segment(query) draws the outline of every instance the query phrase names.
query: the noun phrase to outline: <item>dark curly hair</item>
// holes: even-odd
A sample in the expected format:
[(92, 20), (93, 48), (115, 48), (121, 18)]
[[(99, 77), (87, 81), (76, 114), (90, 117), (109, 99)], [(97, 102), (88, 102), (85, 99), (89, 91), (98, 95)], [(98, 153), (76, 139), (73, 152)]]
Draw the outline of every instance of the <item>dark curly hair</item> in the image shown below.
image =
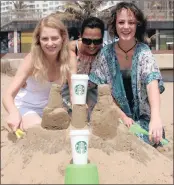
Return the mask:
[(96, 17), (90, 17), (86, 19), (85, 19), (82, 24), (81, 31), (81, 35), (83, 35), (85, 28), (99, 28), (101, 30), (102, 38), (104, 35), (104, 27), (105, 29), (104, 22), (102, 20)]
[(134, 3), (126, 2), (122, 2), (118, 3), (113, 11), (111, 18), (108, 23), (108, 29), (111, 36), (114, 36), (119, 37), (117, 33), (116, 26), (117, 13), (121, 11), (123, 7), (124, 8), (130, 10), (134, 14), (137, 21), (138, 22), (137, 25), (135, 36), (136, 39), (140, 42), (144, 42), (144, 39), (146, 32), (147, 21), (143, 13)]

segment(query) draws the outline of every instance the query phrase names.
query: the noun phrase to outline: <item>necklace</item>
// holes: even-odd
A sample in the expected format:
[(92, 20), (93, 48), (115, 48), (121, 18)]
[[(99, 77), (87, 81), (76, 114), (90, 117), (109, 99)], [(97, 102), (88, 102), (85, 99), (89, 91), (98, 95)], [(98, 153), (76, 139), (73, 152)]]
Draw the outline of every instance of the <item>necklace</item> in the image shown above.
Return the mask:
[(125, 59), (128, 60), (128, 52), (132, 50), (135, 46), (137, 44), (137, 40), (136, 43), (132, 46), (134, 47), (132, 47), (128, 50), (126, 51), (121, 48), (119, 44), (119, 41), (118, 44), (119, 49), (120, 49), (126, 54)]

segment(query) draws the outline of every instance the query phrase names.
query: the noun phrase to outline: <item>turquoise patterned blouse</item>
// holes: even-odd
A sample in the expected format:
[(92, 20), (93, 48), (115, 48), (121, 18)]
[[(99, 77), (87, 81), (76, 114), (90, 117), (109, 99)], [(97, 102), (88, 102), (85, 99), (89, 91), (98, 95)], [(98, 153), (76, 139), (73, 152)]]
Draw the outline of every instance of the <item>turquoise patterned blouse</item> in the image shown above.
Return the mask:
[(123, 83), (122, 75), (120, 69), (115, 50), (115, 46), (116, 42), (105, 46), (97, 56), (95, 60), (92, 65), (91, 71), (89, 77), (92, 82), (96, 84), (110, 84), (112, 91), (112, 95), (120, 107), (126, 114), (126, 115), (130, 117), (136, 121), (140, 121), (140, 125), (148, 131), (148, 127), (150, 119), (150, 107), (146, 87), (150, 82), (154, 80), (158, 80), (159, 88), (161, 94), (165, 89), (163, 85), (162, 77), (159, 69), (156, 63), (153, 55), (150, 49), (146, 44), (142, 43), (137, 43), (134, 54), (132, 59), (131, 76), (132, 87), (133, 97), (133, 111), (130, 109)]

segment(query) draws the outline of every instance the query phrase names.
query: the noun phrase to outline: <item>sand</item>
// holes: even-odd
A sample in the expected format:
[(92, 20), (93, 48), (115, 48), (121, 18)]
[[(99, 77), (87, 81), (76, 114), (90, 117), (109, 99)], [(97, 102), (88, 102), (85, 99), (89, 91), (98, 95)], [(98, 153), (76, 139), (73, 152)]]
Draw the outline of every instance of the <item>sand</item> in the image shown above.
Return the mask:
[[(162, 100), (161, 105), (161, 112), (166, 132), (166, 136), (170, 141), (169, 145), (164, 150), (160, 152), (157, 150), (146, 144), (127, 132), (127, 127), (121, 124), (118, 124), (117, 129), (116, 136), (111, 139), (102, 139), (97, 136), (91, 135), (89, 145), (89, 157), (90, 163), (96, 164), (98, 168), (100, 184), (147, 184), (173, 184), (173, 103), (173, 83), (165, 83), (166, 89), (165, 93), (161, 95)], [(1, 184), (20, 184), (26, 183), (31, 184), (63, 184), (64, 182), (65, 169), (67, 165), (71, 163), (72, 159), (69, 132), (70, 128), (62, 130), (47, 130), (40, 128), (33, 128), (29, 129), (25, 138), (14, 142), (9, 139), (9, 134), (5, 126), (5, 117), (7, 114), (1, 104), (2, 113), (1, 114)], [(5, 90), (12, 78), (1, 73), (1, 96), (4, 94)]]
[(87, 124), (88, 126), (88, 113), (87, 106), (85, 104), (83, 105), (74, 104), (73, 107), (72, 115), (71, 124), (72, 126), (78, 129), (83, 129)]
[(97, 103), (94, 108), (91, 115), (91, 119), (90, 121), (92, 132), (95, 135), (101, 137), (99, 138), (108, 139), (113, 139), (117, 134), (118, 119), (119, 119), (117, 112), (117, 109), (113, 101), (113, 99), (111, 95), (111, 91), (109, 85), (107, 85), (103, 84), (105, 85), (100, 85), (98, 88), (98, 98)]
[(44, 128), (51, 130), (61, 130), (66, 129), (69, 127), (71, 119), (70, 118), (67, 111), (63, 108), (63, 101), (61, 95), (61, 88), (60, 86), (56, 84), (52, 84), (52, 85), (51, 89), (47, 106), (45, 107), (43, 111), (43, 115), (41, 125)]

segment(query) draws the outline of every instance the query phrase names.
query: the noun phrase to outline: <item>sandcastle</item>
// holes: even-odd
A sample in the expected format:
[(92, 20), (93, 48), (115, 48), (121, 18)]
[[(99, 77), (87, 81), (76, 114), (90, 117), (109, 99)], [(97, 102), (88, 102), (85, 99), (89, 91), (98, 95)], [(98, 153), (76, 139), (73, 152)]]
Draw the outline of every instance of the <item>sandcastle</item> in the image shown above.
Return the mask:
[(76, 128), (80, 129), (86, 127), (86, 126), (88, 123), (88, 118), (87, 120), (88, 113), (87, 106), (85, 104), (77, 105), (79, 104), (74, 104), (73, 107), (72, 116), (71, 125)]
[[(72, 108), (72, 117), (71, 119), (67, 112), (63, 107), (63, 101), (61, 95), (61, 88), (58, 84), (53, 84), (51, 89), (49, 98), (48, 105), (44, 108), (42, 121), (41, 125), (43, 128), (55, 130), (54, 129), (62, 130), (63, 129), (67, 129), (71, 123), (72, 128), (78, 129), (82, 129), (88, 126), (88, 110), (86, 105), (84, 104), (74, 104)], [(105, 84), (103, 85), (99, 85), (98, 88), (98, 100), (96, 105), (95, 106), (91, 115), (90, 126), (92, 130), (92, 134), (106, 139), (108, 138), (110, 139), (115, 137), (117, 132), (118, 121), (118, 117), (117, 110), (113, 101), (111, 94), (110, 86)]]
[[(2, 184), (27, 184), (25, 183), (34, 184), (64, 184), (65, 167), (70, 163), (71, 157), (71, 149), (70, 140), (65, 135), (69, 133), (70, 125), (67, 129), (61, 130), (48, 130), (38, 127), (28, 128), (26, 137), (14, 144), (9, 141), (7, 136), (8, 132), (5, 130), (1, 130), (1, 144), (2, 142), (1, 151), (2, 158), (1, 165), (1, 180)], [(100, 184), (139, 184), (153, 184), (158, 183), (169, 184), (173, 184), (173, 147), (169, 153), (172, 156), (168, 159), (157, 151), (157, 150), (141, 141), (135, 136), (129, 135), (128, 128), (123, 124), (119, 124), (117, 128), (117, 134), (115, 138), (106, 140), (92, 134), (89, 143), (89, 158), (91, 163), (96, 163), (100, 173)], [(173, 136), (172, 131), (173, 125), (168, 125), (168, 129), (171, 133), (170, 143), (172, 147)], [(4, 117), (6, 112), (2, 108), (1, 124), (5, 125)], [(7, 84), (3, 79), (1, 84)], [(77, 116), (81, 113), (77, 111), (78, 112)], [(58, 95), (56, 99), (58, 102)], [(92, 129), (92, 122), (91, 127)]]
[(91, 124), (92, 132), (93, 134), (100, 137), (104, 139), (111, 139), (115, 137), (117, 133), (118, 119), (119, 118), (118, 115), (117, 110), (112, 97), (111, 94), (110, 86), (105, 84), (98, 86), (98, 100), (96, 105), (95, 106), (91, 115), (90, 126)]
[(63, 107), (63, 101), (61, 95), (61, 86), (57, 85), (58, 84), (53, 84), (51, 89), (49, 97), (48, 104), (44, 109), (43, 114), (41, 126), (44, 128), (52, 130), (59, 130), (66, 129), (69, 127), (70, 123), (70, 117), (67, 112)]
[[(50, 93), (48, 104), (44, 109), (42, 122), (41, 124), (42, 128), (38, 128), (40, 133), (47, 135), (49, 139), (53, 133), (51, 130), (54, 130), (54, 133), (60, 135), (63, 130), (64, 140), (64, 144), (62, 145), (69, 154), (70, 152), (70, 143), (69, 132), (70, 130), (89, 129), (91, 133), (89, 144), (89, 148), (101, 149), (108, 154), (109, 154), (115, 151), (136, 151), (137, 155), (141, 152), (143, 155), (143, 148), (148, 148), (153, 150), (153, 148), (137, 138), (136, 136), (129, 132), (129, 129), (123, 124), (119, 122), (119, 118), (117, 110), (118, 107), (115, 104), (111, 94), (111, 90), (109, 85), (104, 84), (98, 86), (98, 100), (92, 112), (90, 122), (88, 122), (88, 110), (86, 104), (73, 104), (72, 109), (72, 117), (69, 116), (67, 112), (63, 107), (63, 102), (62, 97), (60, 92), (61, 88), (59, 85), (53, 84)], [(27, 130), (28, 139), (31, 141), (30, 134), (37, 135), (35, 132), (36, 128)], [(56, 137), (56, 146), (60, 144)], [(137, 150), (137, 146), (141, 146), (141, 149)], [(45, 143), (45, 135), (43, 139)], [(39, 138), (42, 140), (42, 137)]]

